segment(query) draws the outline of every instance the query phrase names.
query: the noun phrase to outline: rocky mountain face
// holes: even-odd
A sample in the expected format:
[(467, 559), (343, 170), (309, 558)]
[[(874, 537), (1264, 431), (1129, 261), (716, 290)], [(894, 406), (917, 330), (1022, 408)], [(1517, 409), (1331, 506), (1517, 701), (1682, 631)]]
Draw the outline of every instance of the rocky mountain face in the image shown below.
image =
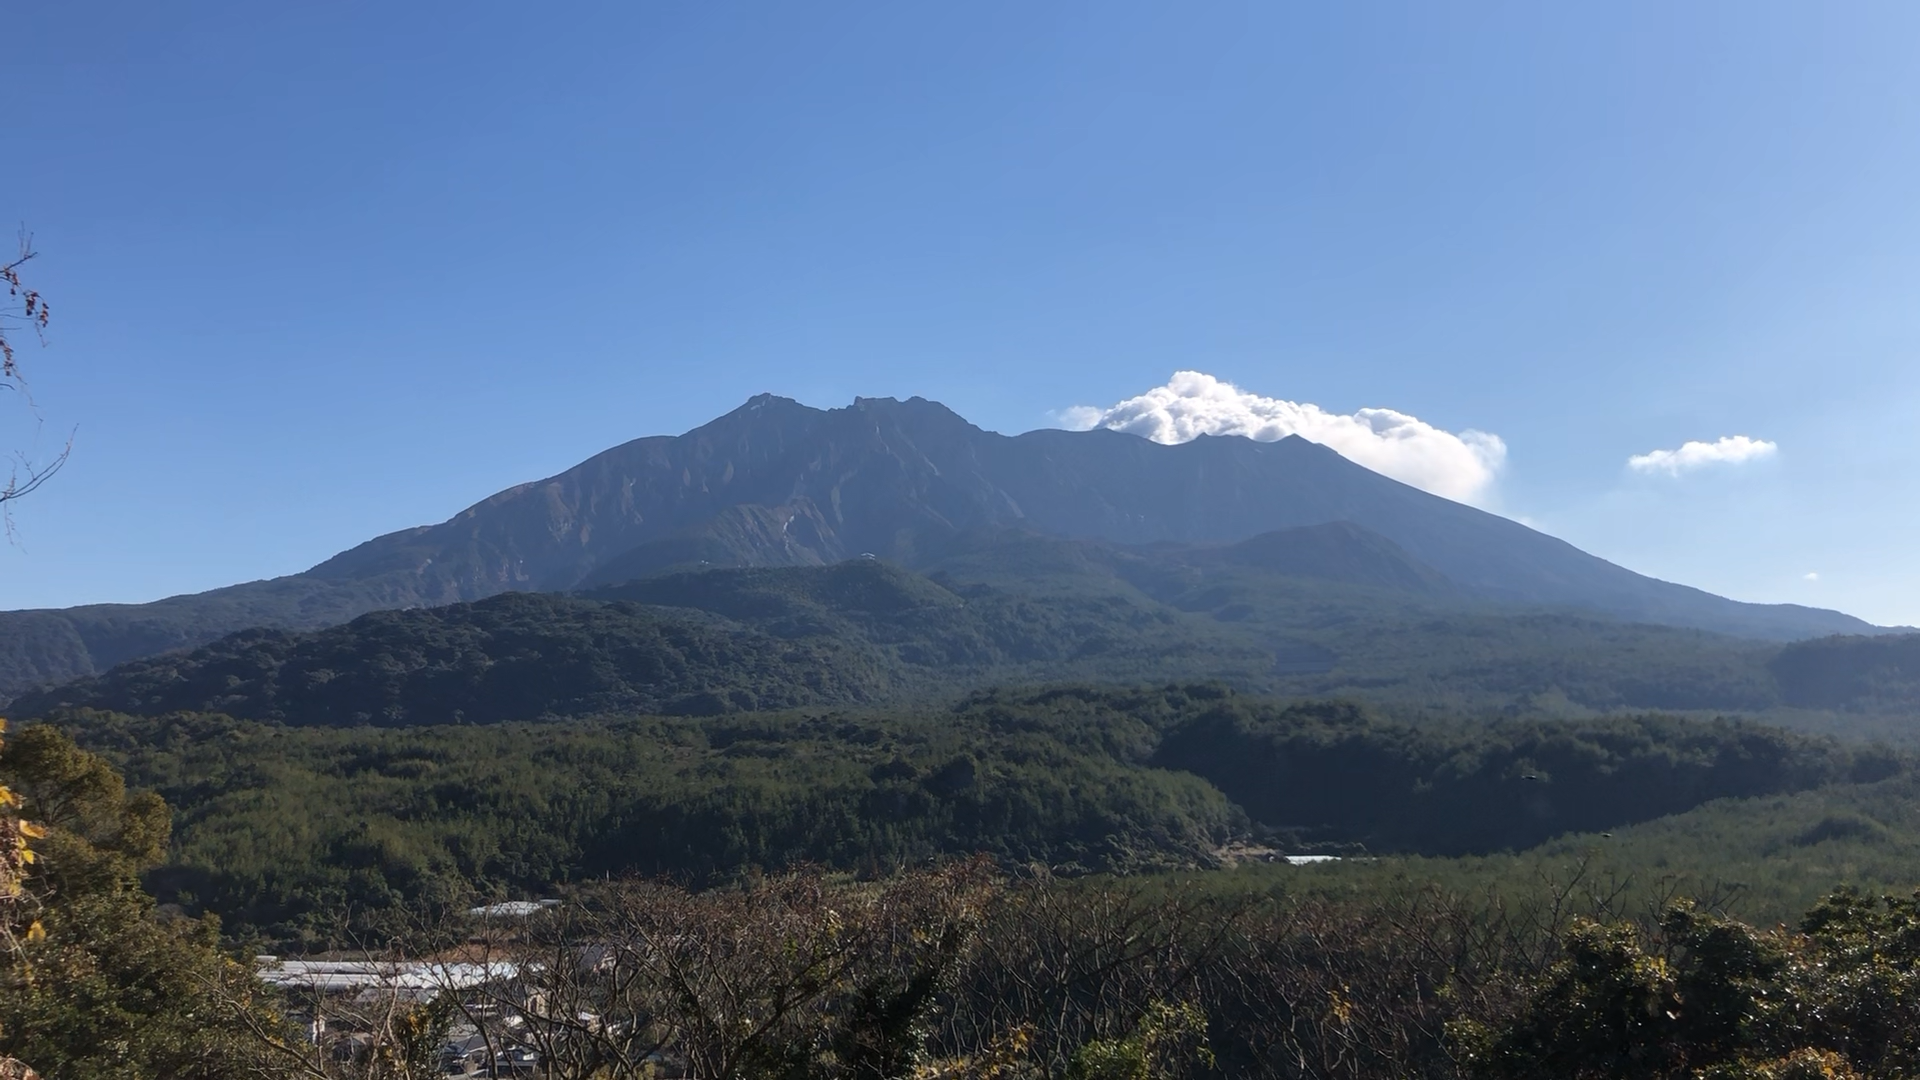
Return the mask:
[(480, 599), (506, 591), (564, 591), (609, 584), (688, 565), (817, 565), (868, 554), (909, 566), (923, 565), (973, 538), (1009, 529), (1122, 544), (1232, 545), (1278, 530), (1346, 522), (1361, 528), (1324, 530), (1216, 557), (1323, 563), (1414, 591), (1448, 590), (1482, 601), (1575, 608), (1625, 619), (1782, 640), (1874, 631), (1870, 625), (1839, 613), (1791, 605), (1744, 604), (1633, 573), (1517, 523), (1401, 484), (1297, 437), (1270, 443), (1217, 436), (1170, 447), (1112, 431), (1037, 431), (1010, 437), (980, 430), (936, 402), (862, 398), (846, 409), (822, 410), (764, 394), (686, 435), (643, 438), (603, 452), (554, 477), (504, 490), (445, 522), (379, 536), (301, 574), (148, 604), (0, 613), (0, 696), (256, 625), (297, 629), (332, 625), (366, 611)]

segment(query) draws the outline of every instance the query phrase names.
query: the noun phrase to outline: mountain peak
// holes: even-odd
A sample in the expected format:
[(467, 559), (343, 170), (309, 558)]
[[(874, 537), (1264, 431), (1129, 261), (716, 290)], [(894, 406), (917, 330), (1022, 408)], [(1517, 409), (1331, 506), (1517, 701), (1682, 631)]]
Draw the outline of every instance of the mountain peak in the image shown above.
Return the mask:
[(687, 434), (634, 439), (551, 477), (508, 488), (444, 522), (378, 537), (297, 575), (139, 607), (8, 615), (0, 620), (0, 693), (255, 626), (304, 628), (328, 625), (370, 610), (474, 600), (508, 590), (567, 591), (605, 571), (634, 574), (689, 563), (777, 566), (829, 562), (868, 552), (913, 567), (956, 534), (1003, 528), (1125, 544), (1231, 544), (1277, 530), (1350, 521), (1368, 536), (1336, 528), (1291, 536), (1285, 556), (1422, 589), (1430, 571), (1470, 597), (1498, 603), (1576, 607), (1634, 620), (1783, 639), (1874, 630), (1838, 612), (1744, 604), (1642, 577), (1512, 521), (1406, 486), (1298, 436), (1268, 443), (1212, 436), (1172, 447), (1120, 432), (1045, 429), (1009, 437), (981, 430), (942, 404), (922, 398), (856, 398), (850, 406), (826, 411), (764, 392)]
[(743, 404), (703, 426), (708, 426), (723, 421), (738, 419), (752, 420), (785, 413), (817, 413), (821, 411), (805, 405), (792, 398), (761, 392), (749, 398)]

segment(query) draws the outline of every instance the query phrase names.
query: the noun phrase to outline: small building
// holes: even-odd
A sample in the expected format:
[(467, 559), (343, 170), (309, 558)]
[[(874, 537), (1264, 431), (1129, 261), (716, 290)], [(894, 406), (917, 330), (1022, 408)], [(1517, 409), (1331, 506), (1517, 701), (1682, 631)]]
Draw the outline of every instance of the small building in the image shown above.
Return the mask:
[(509, 901), (479, 906), (468, 909), (467, 916), (488, 919), (527, 918), (558, 906), (561, 901), (554, 899)]

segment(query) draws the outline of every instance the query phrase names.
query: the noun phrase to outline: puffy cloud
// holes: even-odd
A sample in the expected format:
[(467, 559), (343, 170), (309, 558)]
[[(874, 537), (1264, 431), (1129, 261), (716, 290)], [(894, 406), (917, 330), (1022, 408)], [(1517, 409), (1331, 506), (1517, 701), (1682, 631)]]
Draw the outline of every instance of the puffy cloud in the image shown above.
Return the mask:
[(1457, 501), (1473, 503), (1485, 501), (1506, 458), (1506, 446), (1496, 435), (1470, 430), (1455, 434), (1435, 427), (1405, 413), (1383, 408), (1363, 408), (1351, 414), (1332, 413), (1316, 405), (1260, 396), (1199, 371), (1179, 371), (1166, 384), (1104, 409), (1080, 405), (1054, 414), (1063, 425), (1078, 431), (1101, 427), (1137, 434), (1163, 444), (1183, 443), (1202, 435), (1235, 435), (1272, 442), (1293, 434), (1327, 446), (1354, 462), (1408, 484)]
[(1628, 458), (1628, 465), (1632, 470), (1646, 474), (1661, 473), (1672, 476), (1714, 465), (1733, 465), (1772, 456), (1778, 451), (1777, 443), (1740, 435), (1719, 438), (1716, 442), (1688, 441), (1675, 450), (1658, 449)]
[(1818, 572), (1809, 572), (1802, 576), (1804, 581), (1811, 582), (1816, 582), (1820, 580), (1820, 576)]

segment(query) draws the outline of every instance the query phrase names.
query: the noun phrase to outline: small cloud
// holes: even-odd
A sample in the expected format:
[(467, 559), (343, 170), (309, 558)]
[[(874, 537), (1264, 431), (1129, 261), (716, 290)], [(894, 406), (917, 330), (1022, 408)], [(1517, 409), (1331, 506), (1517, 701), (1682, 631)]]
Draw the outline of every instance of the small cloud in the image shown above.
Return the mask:
[(1462, 502), (1485, 502), (1506, 459), (1507, 447), (1498, 436), (1470, 429), (1454, 434), (1392, 409), (1364, 408), (1350, 414), (1332, 413), (1316, 405), (1260, 396), (1200, 371), (1179, 371), (1166, 384), (1104, 409), (1079, 405), (1053, 414), (1062, 425), (1079, 431), (1100, 427), (1137, 434), (1163, 444), (1183, 443), (1203, 435), (1239, 435), (1259, 441), (1275, 441), (1294, 434), (1329, 447), (1358, 464), (1426, 491)]
[(1628, 458), (1628, 467), (1644, 474), (1662, 473), (1673, 476), (1714, 465), (1733, 465), (1773, 456), (1778, 450), (1777, 443), (1739, 435), (1720, 438), (1714, 442), (1688, 441), (1676, 450), (1658, 449)]
[(1073, 431), (1089, 431), (1099, 425), (1104, 415), (1103, 410), (1090, 406), (1079, 405), (1053, 411), (1048, 414), (1049, 418), (1060, 427)]
[(1820, 580), (1820, 574), (1817, 572), (1809, 572), (1803, 575), (1803, 580), (1810, 582), (1816, 582)]

